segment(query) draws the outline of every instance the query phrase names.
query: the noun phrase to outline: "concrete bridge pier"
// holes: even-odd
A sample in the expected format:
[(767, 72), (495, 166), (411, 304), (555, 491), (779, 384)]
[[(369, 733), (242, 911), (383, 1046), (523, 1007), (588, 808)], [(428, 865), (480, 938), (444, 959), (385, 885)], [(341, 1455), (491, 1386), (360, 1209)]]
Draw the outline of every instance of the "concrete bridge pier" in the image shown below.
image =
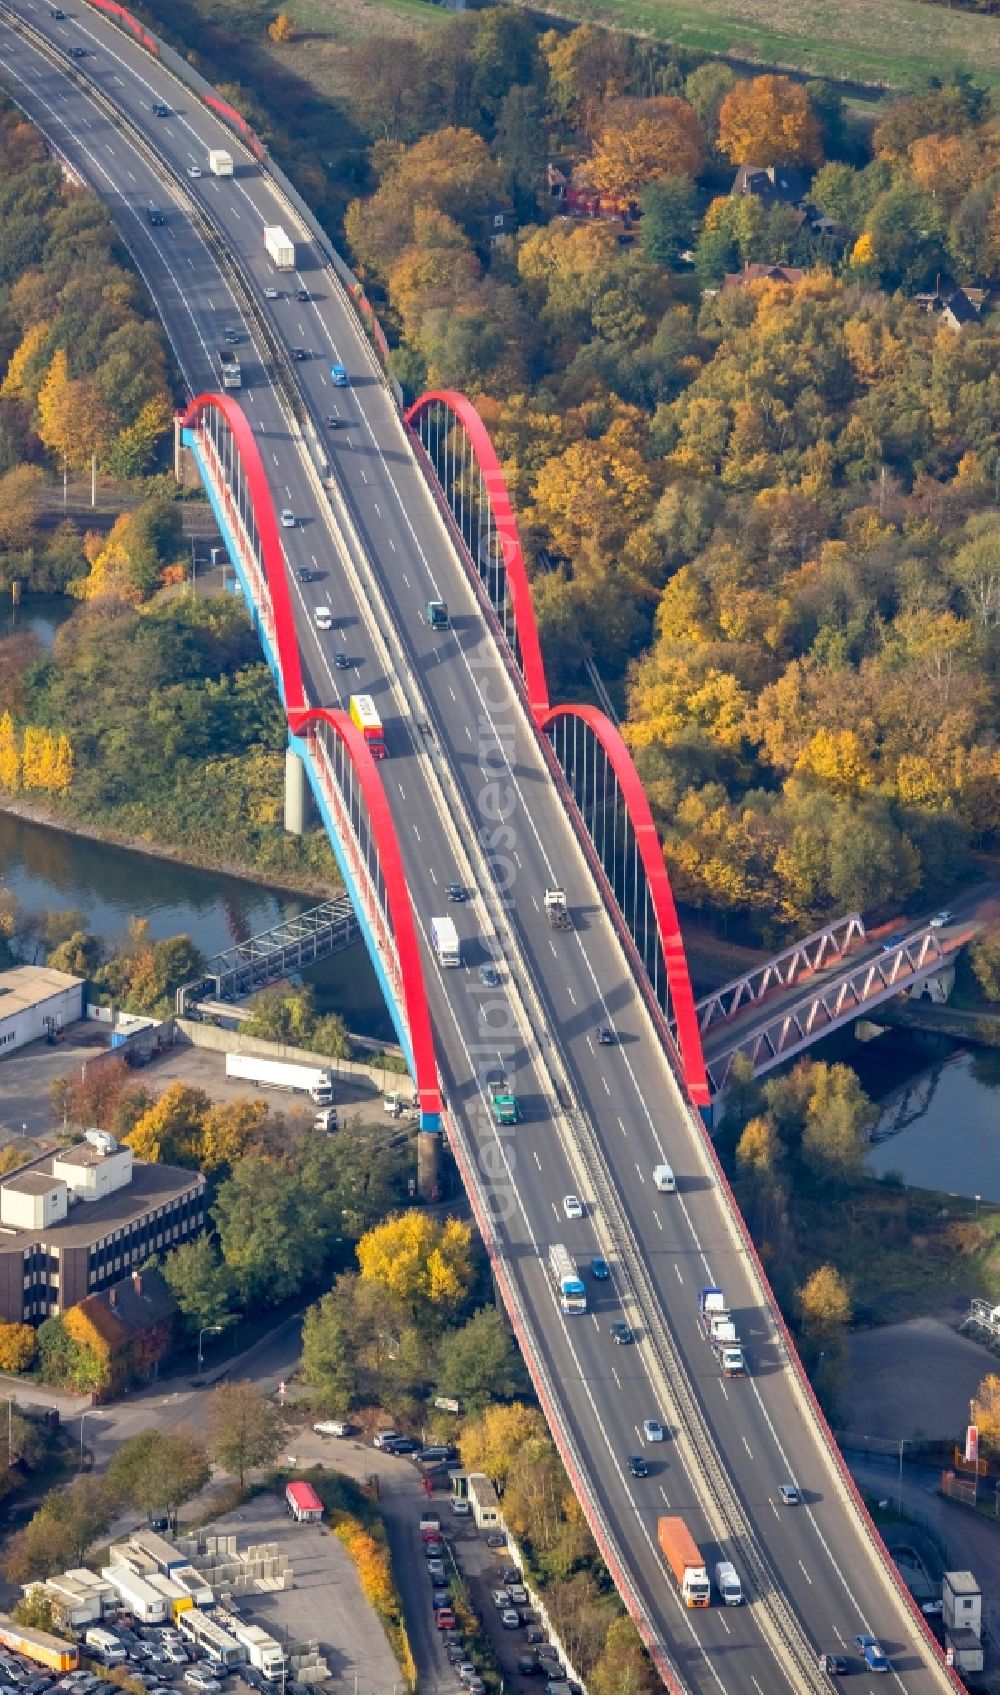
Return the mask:
[(310, 823), (311, 794), (303, 760), (290, 746), (286, 749), (285, 762), (284, 807), (284, 826), (287, 833), (302, 836)]

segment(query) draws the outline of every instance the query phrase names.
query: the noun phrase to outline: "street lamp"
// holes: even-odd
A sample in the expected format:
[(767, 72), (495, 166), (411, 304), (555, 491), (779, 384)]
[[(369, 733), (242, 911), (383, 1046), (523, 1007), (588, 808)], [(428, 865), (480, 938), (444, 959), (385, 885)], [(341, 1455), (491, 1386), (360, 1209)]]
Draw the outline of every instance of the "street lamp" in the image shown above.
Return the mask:
[(85, 1411), (80, 1414), (80, 1446), (79, 1469), (82, 1472), (84, 1468), (84, 1436), (85, 1420), (88, 1415)]
[(904, 1449), (909, 1439), (900, 1438), (898, 1446), (899, 1448), (899, 1466), (898, 1477), (897, 1506), (898, 1516), (902, 1518), (902, 1494), (903, 1472), (903, 1461)]
[(197, 1375), (201, 1377), (203, 1366), (203, 1338), (205, 1334), (221, 1334), (222, 1326), (218, 1324), (203, 1326), (199, 1332), (197, 1366)]

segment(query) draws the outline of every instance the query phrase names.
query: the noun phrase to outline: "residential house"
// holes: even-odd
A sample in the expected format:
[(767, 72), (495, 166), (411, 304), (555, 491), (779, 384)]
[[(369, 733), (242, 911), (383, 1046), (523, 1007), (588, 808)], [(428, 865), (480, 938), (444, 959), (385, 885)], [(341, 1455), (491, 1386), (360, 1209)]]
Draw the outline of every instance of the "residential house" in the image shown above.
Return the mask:
[(746, 261), (742, 273), (726, 274), (723, 281), (723, 291), (731, 291), (762, 280), (766, 280), (794, 285), (800, 282), (806, 274), (804, 269), (782, 264), (770, 265)]
[(105, 1365), (105, 1378), (94, 1399), (112, 1398), (131, 1385), (155, 1376), (160, 1362), (171, 1349), (178, 1306), (168, 1286), (158, 1270), (146, 1268), (97, 1293), (88, 1296), (64, 1316), (63, 1325), (73, 1340), (90, 1348)]

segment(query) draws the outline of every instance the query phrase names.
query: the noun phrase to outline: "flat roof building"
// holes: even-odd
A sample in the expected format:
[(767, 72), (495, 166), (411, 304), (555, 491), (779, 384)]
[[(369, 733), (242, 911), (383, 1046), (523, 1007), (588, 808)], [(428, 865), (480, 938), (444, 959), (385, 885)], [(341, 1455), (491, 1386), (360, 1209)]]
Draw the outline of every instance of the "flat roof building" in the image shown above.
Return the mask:
[(203, 1176), (181, 1168), (134, 1161), (132, 1152), (102, 1132), (92, 1131), (75, 1147), (35, 1159), (0, 1182), (0, 1322), (37, 1322), (58, 1314), (122, 1280), (150, 1258), (200, 1233), (205, 1223)]
[(19, 966), (0, 972), (0, 1057), (30, 1043), (54, 1034), (84, 1016), (84, 980), (63, 972), (40, 966)]

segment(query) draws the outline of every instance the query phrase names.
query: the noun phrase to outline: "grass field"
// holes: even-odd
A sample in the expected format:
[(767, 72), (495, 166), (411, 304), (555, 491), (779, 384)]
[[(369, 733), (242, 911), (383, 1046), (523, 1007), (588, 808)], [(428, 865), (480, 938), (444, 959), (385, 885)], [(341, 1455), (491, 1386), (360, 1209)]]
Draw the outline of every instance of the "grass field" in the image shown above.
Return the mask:
[(560, 17), (604, 23), (691, 49), (868, 85), (907, 88), (963, 68), (979, 83), (1000, 86), (1000, 29), (995, 18), (961, 12), (915, 0), (779, 0), (608, 0), (561, 0), (547, 10)]

